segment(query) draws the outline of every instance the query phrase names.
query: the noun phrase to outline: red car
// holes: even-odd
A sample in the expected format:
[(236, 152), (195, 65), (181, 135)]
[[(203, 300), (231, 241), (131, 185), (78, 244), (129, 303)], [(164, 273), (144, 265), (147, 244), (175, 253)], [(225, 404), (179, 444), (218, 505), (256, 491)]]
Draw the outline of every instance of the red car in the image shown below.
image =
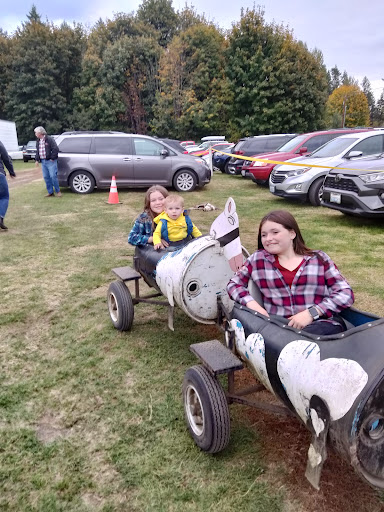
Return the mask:
[[(366, 131), (369, 129), (354, 129), (338, 129), (313, 132), (299, 135), (292, 139), (282, 146), (274, 153), (260, 154), (254, 156), (257, 158), (272, 160), (281, 162), (303, 155), (308, 154), (333, 139), (344, 134)], [(244, 176), (248, 172), (254, 183), (261, 185), (268, 183), (269, 177), (272, 170), (276, 164), (270, 164), (262, 162), (253, 161), (245, 161), (241, 171)]]

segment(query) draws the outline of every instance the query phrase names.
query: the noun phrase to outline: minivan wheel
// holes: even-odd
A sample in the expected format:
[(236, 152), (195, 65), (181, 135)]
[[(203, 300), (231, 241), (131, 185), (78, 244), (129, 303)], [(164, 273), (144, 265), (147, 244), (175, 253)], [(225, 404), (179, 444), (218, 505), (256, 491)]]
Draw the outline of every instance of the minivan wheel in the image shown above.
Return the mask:
[(179, 192), (188, 192), (193, 191), (196, 187), (197, 181), (196, 183), (196, 178), (193, 172), (186, 170), (180, 170), (175, 174), (173, 182), (175, 190)]
[(75, 171), (70, 177), (69, 181), (69, 185), (72, 191), (79, 194), (88, 194), (94, 191), (95, 185), (95, 180), (93, 176), (89, 172), (85, 171)]
[(323, 193), (323, 187), (324, 177), (321, 177), (314, 181), (314, 182), (310, 188), (308, 194), (308, 198), (311, 205), (317, 207), (321, 205), (321, 201)]

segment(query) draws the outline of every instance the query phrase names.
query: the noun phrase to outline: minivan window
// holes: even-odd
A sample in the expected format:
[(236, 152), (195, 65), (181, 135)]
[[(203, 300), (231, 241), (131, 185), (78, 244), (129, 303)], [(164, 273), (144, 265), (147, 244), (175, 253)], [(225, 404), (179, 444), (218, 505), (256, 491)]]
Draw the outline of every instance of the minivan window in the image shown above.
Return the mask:
[(147, 156), (160, 156), (161, 152), (165, 147), (154, 141), (147, 139), (138, 138), (134, 138), (134, 149), (136, 155)]
[(357, 138), (350, 138), (338, 137), (328, 142), (326, 145), (325, 145), (316, 150), (312, 153), (311, 157), (317, 158), (332, 157), (336, 156), (340, 154), (344, 151), (352, 144), (358, 140)]
[(124, 155), (131, 154), (130, 145), (130, 141), (129, 137), (120, 137), (114, 136), (112, 137), (95, 137), (95, 150), (96, 154), (119, 154)]
[(90, 153), (91, 137), (79, 137), (69, 137), (64, 139), (59, 145), (59, 151), (62, 153), (69, 153), (86, 154)]
[(296, 137), (295, 137), (286, 143), (277, 150), (280, 152), (291, 152), (295, 147), (303, 142), (308, 136), (305, 133), (304, 135), (300, 135)]

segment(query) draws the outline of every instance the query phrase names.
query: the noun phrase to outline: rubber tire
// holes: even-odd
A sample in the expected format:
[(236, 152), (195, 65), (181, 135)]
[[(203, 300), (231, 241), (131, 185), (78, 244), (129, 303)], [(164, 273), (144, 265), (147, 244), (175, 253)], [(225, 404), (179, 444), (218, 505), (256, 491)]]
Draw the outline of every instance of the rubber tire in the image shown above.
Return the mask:
[[(72, 192), (80, 194), (88, 194), (92, 193), (95, 187), (95, 180), (91, 173), (87, 171), (74, 171), (76, 172), (72, 173), (69, 179), (69, 185), (72, 191)], [(80, 190), (78, 186), (78, 188), (76, 188), (76, 183), (74, 186), (74, 180), (79, 176), (84, 176), (84, 180), (85, 179), (88, 181), (87, 186), (88, 184), (88, 188), (84, 188)]]
[(229, 165), (228, 167), (229, 163), (228, 161), (225, 165), (225, 173), (231, 175), (237, 175), (242, 173), (238, 173), (236, 170), (232, 172), (231, 170), (230, 172)]
[(23, 162), (26, 163), (30, 160), (29, 159), (23, 158)]
[[(186, 170), (181, 170), (175, 173), (173, 180), (173, 185), (176, 191), (181, 192), (190, 192), (195, 189), (197, 184), (197, 180), (195, 175), (192, 171)], [(181, 178), (181, 183), (184, 183), (186, 178), (188, 180), (186, 184), (181, 186), (176, 182)]]
[(131, 330), (134, 318), (134, 307), (131, 294), (126, 285), (121, 281), (115, 281), (110, 284), (107, 295), (108, 307), (111, 320), (115, 328), (120, 331), (127, 331)]
[[(183, 397), (185, 416), (189, 431), (192, 437), (199, 448), (208, 453), (216, 453), (221, 451), (228, 445), (230, 438), (230, 421), (229, 410), (227, 400), (223, 389), (219, 382), (210, 374), (206, 368), (200, 365), (196, 365), (188, 369), (185, 375), (183, 383)], [(192, 402), (198, 407), (200, 414), (201, 424), (194, 419), (194, 414)]]
[(232, 174), (229, 171), (228, 167), (229, 163), (229, 160), (227, 160), (224, 165), (223, 170), (222, 172), (226, 174)]
[(321, 206), (319, 195), (320, 191), (323, 187), (324, 177), (319, 177), (321, 178), (316, 179), (311, 186), (308, 193), (308, 199), (311, 205), (317, 207)]

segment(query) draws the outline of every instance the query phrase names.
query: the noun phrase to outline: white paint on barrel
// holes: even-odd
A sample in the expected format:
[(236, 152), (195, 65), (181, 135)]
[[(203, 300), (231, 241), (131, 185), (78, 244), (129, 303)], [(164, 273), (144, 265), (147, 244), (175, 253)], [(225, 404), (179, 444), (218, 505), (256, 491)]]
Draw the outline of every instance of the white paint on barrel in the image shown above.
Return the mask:
[(231, 268), (222, 248), (219, 243), (210, 236), (206, 235), (193, 240), (180, 250), (166, 253), (158, 263), (156, 269), (156, 281), (162, 293), (167, 297), (170, 303), (172, 299), (189, 316), (198, 322), (207, 324), (214, 323), (218, 315), (217, 298), (220, 295), (224, 305), (228, 310), (232, 310), (233, 304), (226, 291), (226, 287), (234, 272)]

